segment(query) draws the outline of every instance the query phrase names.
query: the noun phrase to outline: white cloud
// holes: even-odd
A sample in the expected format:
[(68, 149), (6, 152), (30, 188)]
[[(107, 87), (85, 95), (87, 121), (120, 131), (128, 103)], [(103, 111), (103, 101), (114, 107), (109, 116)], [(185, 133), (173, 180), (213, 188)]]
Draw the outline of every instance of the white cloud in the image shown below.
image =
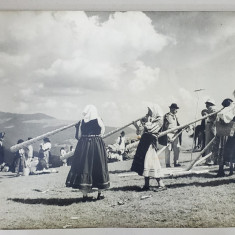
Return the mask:
[(54, 99), (46, 99), (44, 103), (43, 104), (42, 103), (43, 107), (48, 108), (54, 108), (59, 107), (58, 104), (58, 102)]
[(137, 61), (136, 64), (137, 67), (135, 71), (134, 70), (135, 78), (130, 81), (129, 83), (129, 87), (132, 92), (136, 92), (137, 93), (142, 91), (147, 90), (151, 87), (155, 85), (159, 78), (159, 74), (160, 70), (158, 67), (154, 68), (149, 67), (151, 66), (146, 66), (143, 62), (139, 61)]
[[(24, 30), (33, 31), (21, 37), (17, 31), (12, 33), (15, 38), (20, 42), (20, 46), (30, 51), (32, 62), (36, 68), (33, 75), (37, 78), (33, 79), (56, 89), (61, 86), (57, 81), (62, 81), (63, 86), (67, 86), (76, 85), (82, 88), (99, 90), (108, 89), (119, 89), (122, 78), (125, 78), (126, 69), (125, 64), (134, 64), (137, 59), (149, 51), (157, 53), (171, 42), (171, 38), (165, 36), (156, 32), (150, 19), (144, 13), (138, 12), (113, 13), (108, 20), (104, 22), (100, 22), (98, 17), (89, 17), (83, 12), (57, 12), (52, 14), (46, 13), (39, 13), (32, 17), (32, 14), (19, 14), (20, 20), (11, 24), (20, 26), (24, 24)], [(40, 41), (40, 48), (35, 44)], [(33, 20), (29, 21), (30, 16)]]
[(21, 112), (25, 113), (23, 112), (27, 112), (29, 105), (25, 102), (18, 102), (17, 106), (15, 107), (16, 111), (17, 112), (21, 113)]

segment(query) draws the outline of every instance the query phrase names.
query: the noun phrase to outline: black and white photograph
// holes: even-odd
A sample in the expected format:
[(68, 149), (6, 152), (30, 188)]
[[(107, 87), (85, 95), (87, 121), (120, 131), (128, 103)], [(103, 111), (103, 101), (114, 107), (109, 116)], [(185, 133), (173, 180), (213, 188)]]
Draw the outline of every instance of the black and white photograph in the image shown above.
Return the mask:
[(233, 228), (235, 223), (235, 11), (126, 11), (36, 10), (18, 11), (0, 11), (0, 189), (0, 230), (30, 230), (53, 229), (67, 230), (86, 228)]

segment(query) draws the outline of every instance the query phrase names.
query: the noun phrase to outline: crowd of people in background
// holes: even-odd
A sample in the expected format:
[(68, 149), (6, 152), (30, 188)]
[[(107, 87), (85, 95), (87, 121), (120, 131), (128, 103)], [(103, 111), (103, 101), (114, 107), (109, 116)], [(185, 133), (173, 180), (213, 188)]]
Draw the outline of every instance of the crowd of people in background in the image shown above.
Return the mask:
[[(37, 174), (40, 172), (50, 172), (48, 167), (51, 167), (50, 161), (51, 157), (51, 146), (52, 148), (51, 142), (49, 138), (45, 137), (40, 145), (40, 147), (38, 153), (35, 153), (34, 149), (32, 144), (22, 147), (15, 152), (13, 156), (13, 159), (11, 164), (6, 164), (4, 157), (4, 153), (3, 140), (5, 133), (0, 133), (0, 171), (4, 171), (5, 172), (10, 171), (16, 174), (14, 175), (17, 176), (25, 176), (31, 174)], [(66, 153), (64, 146), (61, 151), (61, 155), (65, 155)], [(24, 142), (24, 140), (23, 139), (19, 139), (16, 144), (20, 144)], [(67, 166), (67, 161), (66, 159), (62, 161), (63, 166)], [(68, 165), (71, 165), (70, 159), (68, 159)], [(30, 137), (26, 140), (30, 141), (33, 137)], [(70, 146), (70, 150), (68, 151), (72, 151), (73, 146)]]

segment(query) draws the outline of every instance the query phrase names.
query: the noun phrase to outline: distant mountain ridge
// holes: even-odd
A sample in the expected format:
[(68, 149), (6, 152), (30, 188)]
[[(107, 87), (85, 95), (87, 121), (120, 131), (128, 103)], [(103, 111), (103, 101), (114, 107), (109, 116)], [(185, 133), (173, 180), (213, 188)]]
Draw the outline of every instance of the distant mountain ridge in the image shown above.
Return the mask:
[[(54, 130), (72, 123), (76, 121), (60, 120), (42, 113), (28, 114), (21, 114), (4, 112), (0, 112), (0, 132), (5, 132), (6, 134), (3, 143), (8, 156), (9, 154), (9, 148), (17, 143), (19, 139), (27, 140), (29, 136), (33, 138)], [(72, 144), (75, 148), (77, 141), (74, 136), (75, 136), (75, 128), (71, 127), (62, 132), (56, 134), (48, 137), (51, 141), (52, 145), (52, 154), (59, 155), (59, 151), (62, 146), (68, 149)], [(104, 140), (106, 144), (110, 144), (114, 143), (115, 139), (119, 136), (120, 132), (112, 135)], [(129, 127), (124, 129), (127, 135), (135, 136), (135, 130)], [(35, 152), (39, 150), (39, 146), (42, 141), (39, 141), (33, 144)], [(117, 128), (111, 127), (106, 127), (106, 134)]]

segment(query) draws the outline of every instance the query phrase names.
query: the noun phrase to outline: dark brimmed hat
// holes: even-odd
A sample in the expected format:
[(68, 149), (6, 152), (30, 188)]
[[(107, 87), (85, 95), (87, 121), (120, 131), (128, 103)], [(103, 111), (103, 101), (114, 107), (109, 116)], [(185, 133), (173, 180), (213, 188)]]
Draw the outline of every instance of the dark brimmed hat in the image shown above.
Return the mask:
[(125, 134), (125, 132), (123, 131), (119, 134)]
[(25, 141), (23, 139), (19, 139), (17, 142), (17, 144), (23, 143)]
[(45, 142), (50, 142), (50, 141), (48, 137), (46, 137), (42, 140)]
[(179, 108), (176, 103), (173, 103), (168, 107), (174, 109), (179, 109)]
[(232, 99), (228, 98), (227, 98), (223, 100), (222, 105), (223, 107), (227, 107), (234, 101)]

